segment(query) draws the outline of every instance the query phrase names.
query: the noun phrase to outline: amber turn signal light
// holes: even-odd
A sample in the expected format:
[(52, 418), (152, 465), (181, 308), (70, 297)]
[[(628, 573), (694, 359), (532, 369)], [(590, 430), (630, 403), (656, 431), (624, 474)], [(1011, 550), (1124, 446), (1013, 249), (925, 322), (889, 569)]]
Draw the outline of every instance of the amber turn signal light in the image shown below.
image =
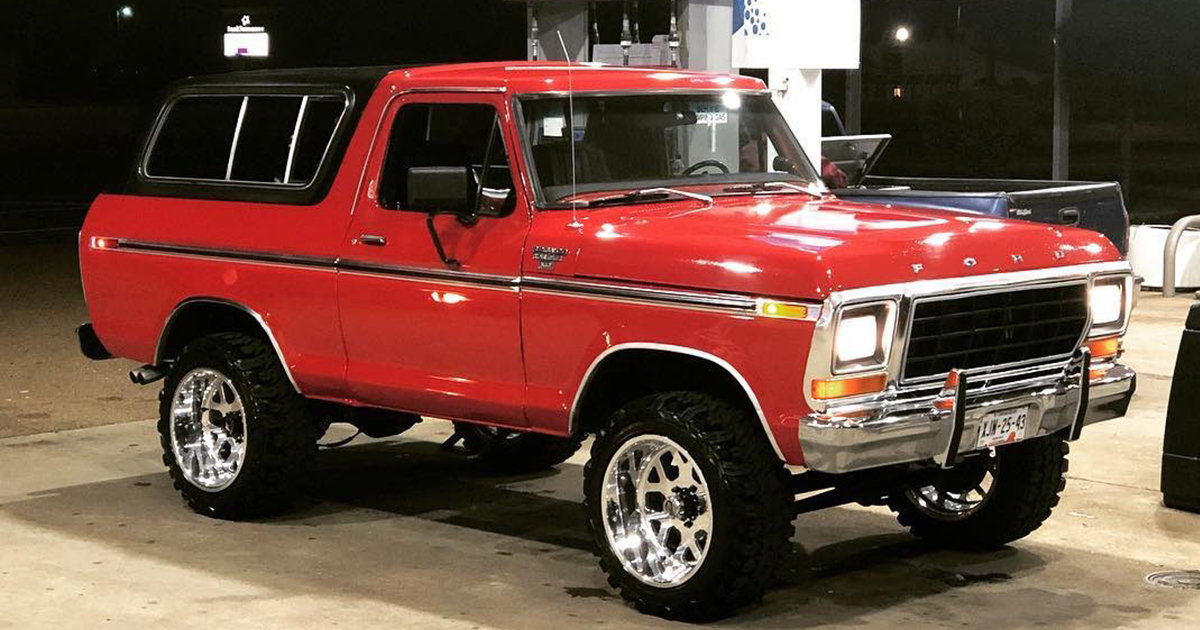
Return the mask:
[(760, 299), (756, 301), (756, 313), (761, 316), (768, 317), (805, 320), (810, 318), (810, 311), (809, 306), (804, 304), (765, 299)]
[(951, 370), (948, 374), (938, 398), (934, 402), (934, 408), (943, 411), (952, 411), (954, 407), (957, 391), (959, 385), (960, 373), (958, 370)]
[(887, 386), (887, 375), (882, 373), (834, 380), (814, 380), (811, 385), (812, 397), (817, 400), (827, 400), (880, 392)]
[(1116, 356), (1120, 350), (1120, 337), (1108, 337), (1106, 338), (1096, 339), (1088, 341), (1087, 346), (1093, 359), (1107, 358)]

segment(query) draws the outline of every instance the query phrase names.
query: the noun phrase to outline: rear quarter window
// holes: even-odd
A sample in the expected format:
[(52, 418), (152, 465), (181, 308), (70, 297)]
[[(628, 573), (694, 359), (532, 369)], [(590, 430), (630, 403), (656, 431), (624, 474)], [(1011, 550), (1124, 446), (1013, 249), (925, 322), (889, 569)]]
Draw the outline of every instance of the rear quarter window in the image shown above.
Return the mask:
[(289, 96), (257, 96), (247, 98), (246, 108), (232, 161), (229, 180), (234, 181), (280, 184), (284, 183), (288, 156), (291, 151), (292, 135), (303, 99)]
[(224, 179), (230, 149), (242, 98), (219, 96), (184, 97), (172, 104), (155, 140), (146, 165), (146, 175), (194, 179)]
[(251, 185), (256, 187), (305, 188), (318, 174), (347, 109), (347, 100), (342, 96), (319, 94), (255, 94), (234, 93), (215, 95), (203, 94), (178, 96), (165, 107), (148, 147), (141, 174), (148, 180), (184, 181), (205, 184)]
[(306, 183), (312, 181), (327, 151), (345, 107), (344, 101), (336, 97), (317, 97), (309, 99), (305, 115), (302, 120), (293, 159), (290, 181)]

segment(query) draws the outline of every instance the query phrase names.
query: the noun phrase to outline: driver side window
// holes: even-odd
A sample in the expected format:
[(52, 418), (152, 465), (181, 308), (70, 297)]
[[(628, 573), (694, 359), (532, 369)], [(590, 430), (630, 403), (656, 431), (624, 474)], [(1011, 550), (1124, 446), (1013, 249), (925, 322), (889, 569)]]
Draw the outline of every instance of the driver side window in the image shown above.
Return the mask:
[(408, 179), (410, 169), (425, 167), (468, 167), (475, 187), (474, 202), (477, 214), (481, 216), (505, 216), (515, 207), (515, 195), (512, 177), (496, 110), (491, 105), (417, 103), (402, 106), (394, 119), (379, 185), (379, 202), (382, 208), (394, 210), (409, 210)]

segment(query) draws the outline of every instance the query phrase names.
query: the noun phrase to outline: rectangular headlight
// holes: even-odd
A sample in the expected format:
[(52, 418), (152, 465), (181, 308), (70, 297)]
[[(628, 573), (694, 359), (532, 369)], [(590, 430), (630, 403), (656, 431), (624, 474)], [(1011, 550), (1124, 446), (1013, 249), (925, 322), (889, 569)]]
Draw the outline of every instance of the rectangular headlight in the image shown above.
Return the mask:
[(1090, 332), (1091, 337), (1104, 335), (1119, 334), (1124, 331), (1131, 305), (1130, 301), (1131, 281), (1128, 276), (1101, 277), (1095, 280), (1089, 292), (1089, 306), (1092, 324)]
[(839, 314), (834, 335), (833, 374), (844, 374), (886, 368), (894, 334), (896, 314), (895, 302), (884, 302), (850, 306), (843, 309)]

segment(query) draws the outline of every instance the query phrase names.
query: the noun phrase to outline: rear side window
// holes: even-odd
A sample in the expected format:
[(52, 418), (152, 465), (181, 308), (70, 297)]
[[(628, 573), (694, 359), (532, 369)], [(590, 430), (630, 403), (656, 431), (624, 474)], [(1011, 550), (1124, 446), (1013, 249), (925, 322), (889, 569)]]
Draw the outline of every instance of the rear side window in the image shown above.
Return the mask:
[(336, 97), (310, 97), (301, 123), (293, 158), (292, 169), (288, 181), (294, 183), (307, 183), (312, 181), (329, 146), (334, 133), (345, 108), (344, 100)]
[(181, 98), (171, 106), (167, 119), (160, 129), (146, 165), (147, 175), (195, 179), (224, 179), (231, 145), (242, 101), (240, 97), (204, 96)]
[(293, 187), (303, 187), (315, 178), (347, 106), (344, 98), (330, 95), (249, 95), (231, 94), (227, 95), (189, 95), (178, 98), (168, 107), (151, 144), (144, 168), (146, 177)]
[(233, 157), (229, 180), (281, 184), (284, 180), (291, 140), (302, 99), (293, 97), (273, 96), (249, 97)]

